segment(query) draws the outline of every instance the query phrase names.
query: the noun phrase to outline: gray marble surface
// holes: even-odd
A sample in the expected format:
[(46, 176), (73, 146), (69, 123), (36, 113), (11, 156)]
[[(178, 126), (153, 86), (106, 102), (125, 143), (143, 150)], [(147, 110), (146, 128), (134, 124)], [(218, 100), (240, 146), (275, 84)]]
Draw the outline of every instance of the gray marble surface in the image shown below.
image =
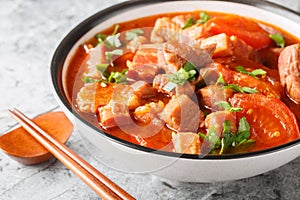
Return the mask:
[[(64, 36), (76, 25), (81, 21), (96, 12), (113, 4), (120, 2), (122, 0), (94, 0), (84, 1), (80, 0), (66, 1), (53, 0), (49, 1), (43, 0), (0, 0), (0, 122), (0, 130), (1, 134), (16, 123), (7, 114), (7, 108), (17, 107), (31, 117), (57, 106), (56, 102), (50, 90), (48, 76), (48, 71), (52, 55), (55, 49)], [(299, 199), (300, 193), (300, 157), (286, 165), (270, 172), (254, 177), (237, 181), (206, 184), (198, 183), (186, 183), (161, 179), (150, 175), (138, 175), (119, 172), (102, 165), (91, 156), (84, 147), (76, 129), (67, 145), (85, 159), (126, 190), (138, 199)], [(0, 156), (0, 200), (15, 199), (33, 200), (62, 199), (98, 199), (97, 195), (91, 190), (78, 178), (57, 160), (53, 159), (45, 163), (34, 166), (25, 166), (12, 160), (1, 151)], [(299, 0), (271, 0), (277, 3), (284, 3), (292, 9), (300, 11), (300, 5)]]

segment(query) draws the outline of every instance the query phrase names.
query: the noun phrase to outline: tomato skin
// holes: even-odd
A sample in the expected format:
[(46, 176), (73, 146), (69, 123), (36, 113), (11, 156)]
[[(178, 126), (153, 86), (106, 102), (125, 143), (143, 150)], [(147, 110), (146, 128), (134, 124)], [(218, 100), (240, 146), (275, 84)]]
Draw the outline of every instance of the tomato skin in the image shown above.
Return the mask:
[(249, 45), (256, 49), (261, 49), (266, 47), (270, 45), (271, 44), (271, 40), (269, 37), (269, 33), (266, 31), (261, 27), (260, 27), (258, 23), (254, 21), (240, 16), (234, 15), (227, 15), (229, 16), (216, 17), (211, 19), (205, 24), (205, 28), (206, 32), (207, 32), (214, 35), (222, 33), (224, 33), (230, 36), (234, 35), (243, 40)]
[(251, 128), (251, 134), (250, 138), (256, 140), (256, 150), (259, 150), (276, 146), (281, 145), (296, 139), (300, 137), (300, 133), (297, 120), (294, 114), (290, 110), (284, 103), (277, 99), (271, 98), (258, 94), (245, 94), (237, 93), (229, 100), (233, 107), (240, 107), (244, 109), (242, 111), (237, 113), (238, 121), (241, 117), (245, 116)]

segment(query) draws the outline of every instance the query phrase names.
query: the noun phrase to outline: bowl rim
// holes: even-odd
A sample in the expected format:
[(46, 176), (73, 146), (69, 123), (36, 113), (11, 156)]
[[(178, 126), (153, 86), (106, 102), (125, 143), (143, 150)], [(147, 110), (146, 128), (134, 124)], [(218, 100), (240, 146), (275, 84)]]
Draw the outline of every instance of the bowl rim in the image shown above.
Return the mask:
[[(134, 8), (143, 5), (155, 4), (159, 3), (177, 1), (182, 1), (180, 0), (132, 0), (119, 3), (99, 11), (81, 22), (66, 35), (60, 43), (53, 54), (50, 66), (50, 80), (54, 95), (57, 101), (62, 105), (74, 116), (90, 128), (101, 134), (112, 141), (130, 148), (141, 151), (155, 154), (165, 156), (197, 160), (214, 160), (235, 159), (239, 159), (265, 155), (273, 153), (299, 145), (300, 145), (300, 138), (278, 146), (257, 151), (251, 152), (233, 154), (213, 155), (184, 154), (153, 149), (129, 142), (109, 134), (93, 125), (82, 117), (75, 111), (73, 109), (63, 91), (62, 74), (63, 66), (66, 58), (69, 52), (77, 41), (86, 33), (98, 24), (104, 21), (109, 17), (120, 11), (124, 11), (129, 8)], [(246, 4), (252, 6), (268, 6), (269, 9), (275, 9), (300, 17), (300, 13), (280, 5), (264, 0), (254, 0), (250, 1), (244, 0), (230, 0), (225, 2)], [(213, 0), (205, 0), (208, 1), (215, 1)], [(191, 0), (196, 1), (198, 0)]]

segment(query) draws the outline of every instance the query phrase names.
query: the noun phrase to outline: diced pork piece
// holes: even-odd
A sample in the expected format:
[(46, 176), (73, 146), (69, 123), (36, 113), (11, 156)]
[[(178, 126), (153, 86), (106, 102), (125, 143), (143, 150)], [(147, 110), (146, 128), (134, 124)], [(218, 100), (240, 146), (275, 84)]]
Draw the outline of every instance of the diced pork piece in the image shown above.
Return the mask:
[(175, 130), (180, 131), (189, 131), (196, 132), (199, 126), (201, 118), (202, 118), (203, 114), (196, 103), (189, 98), (189, 97), (185, 95), (181, 95), (179, 96), (173, 96), (171, 100), (169, 101), (164, 110), (161, 114), (160, 117), (166, 122), (169, 127)]
[(167, 17), (162, 17), (164, 18), (158, 18), (155, 23), (154, 27), (151, 33), (151, 39), (150, 39), (152, 43), (162, 43), (166, 41), (177, 41), (181, 33), (181, 27), (180, 25), (173, 22), (172, 22), (171, 18)]
[(179, 26), (180, 27), (184, 27), (187, 22), (192, 16), (189, 14), (187, 15), (178, 15), (172, 18), (171, 21), (172, 22)]
[(159, 112), (160, 114), (163, 110), (165, 106), (163, 102), (161, 101), (157, 102), (153, 102), (146, 104), (142, 106), (137, 107), (134, 112), (134, 116), (136, 120), (144, 124), (149, 124), (154, 118), (158, 118)]
[(181, 39), (181, 42), (184, 42), (189, 44), (192, 43), (200, 43), (201, 39), (206, 36), (202, 24), (196, 24), (192, 26), (183, 30), (182, 32), (183, 36)]
[(197, 134), (190, 132), (182, 132), (174, 133), (173, 131), (172, 136), (172, 140), (174, 147), (174, 151), (178, 153), (193, 154), (200, 154), (200, 142), (199, 137)]
[(215, 127), (216, 131), (219, 135), (220, 136), (222, 135), (223, 127), (224, 122), (228, 120), (230, 122), (231, 128), (230, 127), (231, 132), (235, 133), (237, 131), (236, 122), (236, 114), (235, 112), (223, 111), (217, 111), (208, 115), (205, 119), (205, 127), (209, 130), (212, 126)]
[(174, 53), (163, 50), (159, 50), (158, 53), (157, 57), (158, 61), (158, 65), (167, 73), (175, 73), (184, 65), (186, 61), (178, 54), (176, 52)]
[[(157, 53), (158, 49), (150, 48), (142, 48), (144, 49), (139, 49), (135, 54), (132, 61), (133, 65), (136, 64), (154, 65), (156, 66), (158, 62), (157, 57)], [(130, 68), (130, 64), (128, 67)]]
[(215, 47), (215, 45), (205, 46), (205, 48), (199, 48), (201, 47), (195, 45), (193, 46), (185, 45), (175, 42), (168, 42), (164, 44), (164, 49), (168, 51), (176, 54), (179, 55), (187, 61), (193, 63), (197, 68), (198, 69), (210, 63), (212, 63), (212, 55), (214, 51)]
[(121, 103), (128, 107), (129, 110), (133, 110), (137, 108), (139, 106), (143, 104), (144, 104), (144, 100), (135, 94), (134, 89), (129, 85), (125, 85), (119, 84), (114, 86), (113, 91), (112, 97), (112, 101)]
[(127, 48), (131, 50), (133, 52), (137, 51), (140, 45), (144, 44), (148, 42), (147, 38), (143, 36), (138, 36), (136, 37), (130, 41), (127, 45)]
[(91, 50), (86, 60), (87, 68), (88, 69), (86, 75), (87, 73), (87, 76), (97, 79), (102, 78), (102, 76), (101, 72), (97, 69), (96, 65), (100, 64), (104, 64), (107, 63), (106, 57), (105, 54), (106, 48), (104, 44), (100, 44)]
[(128, 78), (130, 78), (136, 80), (144, 80), (148, 82), (152, 82), (153, 79), (158, 72), (159, 74), (160, 68), (158, 65), (157, 54), (158, 50), (156, 49), (149, 49), (145, 48), (147, 49), (142, 49), (138, 50), (133, 58), (132, 63), (131, 61), (127, 61), (128, 73)]
[(180, 95), (184, 95), (191, 96), (194, 94), (194, 90), (195, 88), (190, 83), (186, 83), (183, 85), (178, 85), (173, 89), (171, 91), (167, 90), (166, 86), (170, 81), (169, 75), (167, 74), (160, 74), (156, 75), (153, 81), (153, 88), (157, 89), (157, 91), (163, 93), (167, 94), (171, 96)]
[(220, 108), (219, 106), (215, 105), (216, 102), (221, 101), (226, 101), (231, 97), (233, 96), (234, 92), (233, 90), (226, 88), (225, 89), (222, 87), (215, 85), (210, 85), (203, 88), (199, 89), (199, 93), (200, 93), (202, 98), (202, 102), (207, 108), (215, 110), (219, 110)]
[(213, 57), (225, 57), (233, 54), (232, 50), (230, 40), (228, 36), (226, 34), (222, 33), (222, 34), (212, 36), (202, 40), (201, 43), (202, 46), (208, 46), (206, 45), (216, 44), (216, 48), (214, 52)]
[(134, 94), (135, 94), (140, 98), (147, 98), (152, 97), (157, 95), (157, 92), (155, 88), (154, 88), (148, 83), (144, 81), (138, 81), (130, 85), (133, 89), (134, 90)]
[(222, 34), (215, 35), (202, 40), (201, 42), (201, 46), (205, 46), (209, 45), (216, 44), (216, 49), (214, 52), (213, 57), (215, 58), (220, 57), (224, 57), (233, 55), (237, 57), (245, 57), (249, 58), (250, 56), (253, 52), (253, 48), (247, 44), (242, 40), (235, 36), (231, 36), (231, 37), (228, 36), (224, 33), (220, 33)]
[(295, 75), (291, 75), (286, 78), (286, 89), (290, 97), (299, 104), (300, 104), (300, 76)]
[(287, 47), (281, 52), (278, 61), (278, 68), (280, 76), (280, 81), (283, 87), (285, 87), (290, 97), (298, 103), (300, 103), (300, 87), (299, 89), (300, 81), (300, 45), (299, 43), (297, 44), (291, 45)]
[(151, 82), (152, 82), (154, 78), (159, 71), (159, 69), (150, 65), (135, 65), (134, 67), (130, 67), (127, 73), (127, 77), (130, 79), (137, 80), (143, 80), (150, 83)]
[(117, 126), (119, 127), (127, 125), (129, 125), (131, 122), (132, 121), (129, 113), (128, 108), (125, 104), (119, 102), (113, 101), (110, 102), (110, 103), (105, 106), (101, 107), (98, 109), (99, 113), (99, 117), (101, 125), (106, 128), (112, 128)]
[(101, 87), (101, 83), (86, 83), (80, 90), (77, 95), (76, 101), (78, 106), (78, 109), (82, 112), (90, 112), (95, 113), (97, 110), (99, 106), (103, 106), (105, 105), (111, 100), (113, 89), (114, 84), (109, 84), (105, 87)]
[(242, 40), (235, 36), (230, 36), (230, 39), (233, 50), (233, 55), (237, 57), (243, 57), (250, 58), (254, 52), (254, 51), (253, 47), (249, 45)]

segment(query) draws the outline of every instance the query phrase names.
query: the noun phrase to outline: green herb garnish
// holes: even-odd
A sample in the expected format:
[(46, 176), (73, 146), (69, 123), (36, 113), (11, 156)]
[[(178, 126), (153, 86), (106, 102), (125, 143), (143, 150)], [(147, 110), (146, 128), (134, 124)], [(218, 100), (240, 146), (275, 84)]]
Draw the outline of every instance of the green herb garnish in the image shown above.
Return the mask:
[(123, 70), (123, 72), (111, 72), (110, 76), (109, 76), (107, 81), (113, 83), (111, 82), (116, 83), (125, 83), (127, 80), (127, 70)]
[(222, 108), (227, 111), (232, 112), (239, 112), (243, 110), (243, 108), (234, 107), (231, 105), (226, 101), (217, 101), (219, 102), (215, 102), (215, 106), (216, 105)]
[(185, 25), (182, 27), (182, 31), (183, 30), (194, 25), (195, 23), (195, 22), (194, 18), (189, 18)]
[(108, 36), (107, 35), (105, 42), (104, 40), (104, 44), (105, 44), (107, 48), (111, 49), (113, 48), (117, 48), (121, 46), (122, 46), (122, 44), (119, 39), (120, 35), (120, 33), (117, 34)]
[(222, 73), (218, 78), (215, 84), (216, 85), (220, 84), (225, 85), (226, 83), (222, 75)]
[(256, 76), (261, 75), (263, 76), (266, 75), (267, 72), (262, 69), (256, 69), (250, 72), (246, 70), (243, 66), (240, 65), (236, 67), (236, 69), (238, 72), (246, 74), (251, 76), (257, 79), (260, 79)]
[(204, 24), (210, 19), (209, 15), (205, 12), (201, 12), (200, 15), (200, 19), (196, 21), (196, 24)]
[(236, 92), (243, 93), (247, 93), (251, 94), (253, 93), (257, 93), (259, 92), (255, 89), (247, 87), (240, 87), (239, 85), (235, 84), (228, 84), (222, 87), (226, 89), (227, 88), (234, 90)]
[(144, 33), (144, 31), (142, 29), (138, 28), (136, 29), (130, 30), (125, 33), (126, 37), (126, 40), (131, 40), (135, 38), (139, 35), (145, 34)]
[(221, 141), (219, 136), (217, 132), (215, 127), (213, 126), (212, 125), (208, 131), (207, 135), (205, 137), (204, 141), (208, 143), (210, 145), (209, 148), (211, 150), (218, 149), (221, 145)]
[(285, 40), (283, 36), (281, 34), (277, 33), (278, 34), (269, 34), (269, 36), (276, 44), (278, 46), (283, 47), (281, 48), (285, 47)]
[(205, 139), (206, 136), (207, 135), (201, 132), (198, 132), (198, 134), (201, 139)]
[(232, 133), (230, 130), (231, 126), (229, 121), (227, 120), (224, 122), (223, 127), (221, 143), (221, 149), (219, 153), (219, 154), (223, 154), (225, 150), (229, 147), (237, 147), (243, 144), (256, 142), (254, 141), (256, 140), (249, 139), (250, 135), (250, 126), (246, 118), (244, 117), (242, 117), (239, 122), (239, 125), (237, 133)]
[(175, 74), (168, 74), (169, 76), (170, 81), (176, 84), (183, 85), (188, 81), (191, 81), (195, 79), (195, 76), (197, 73), (196, 69), (194, 64), (190, 62), (188, 62), (182, 67), (184, 68), (180, 68)]
[(123, 50), (119, 49), (114, 49), (116, 50), (110, 51), (105, 52), (106, 60), (111, 64), (109, 65), (115, 66), (113, 65), (113, 61), (112, 59), (114, 55), (121, 55), (123, 54)]
[(89, 83), (100, 82), (100, 80), (98, 79), (93, 78), (88, 76), (88, 75), (84, 73), (82, 79), (83, 82), (85, 83)]

